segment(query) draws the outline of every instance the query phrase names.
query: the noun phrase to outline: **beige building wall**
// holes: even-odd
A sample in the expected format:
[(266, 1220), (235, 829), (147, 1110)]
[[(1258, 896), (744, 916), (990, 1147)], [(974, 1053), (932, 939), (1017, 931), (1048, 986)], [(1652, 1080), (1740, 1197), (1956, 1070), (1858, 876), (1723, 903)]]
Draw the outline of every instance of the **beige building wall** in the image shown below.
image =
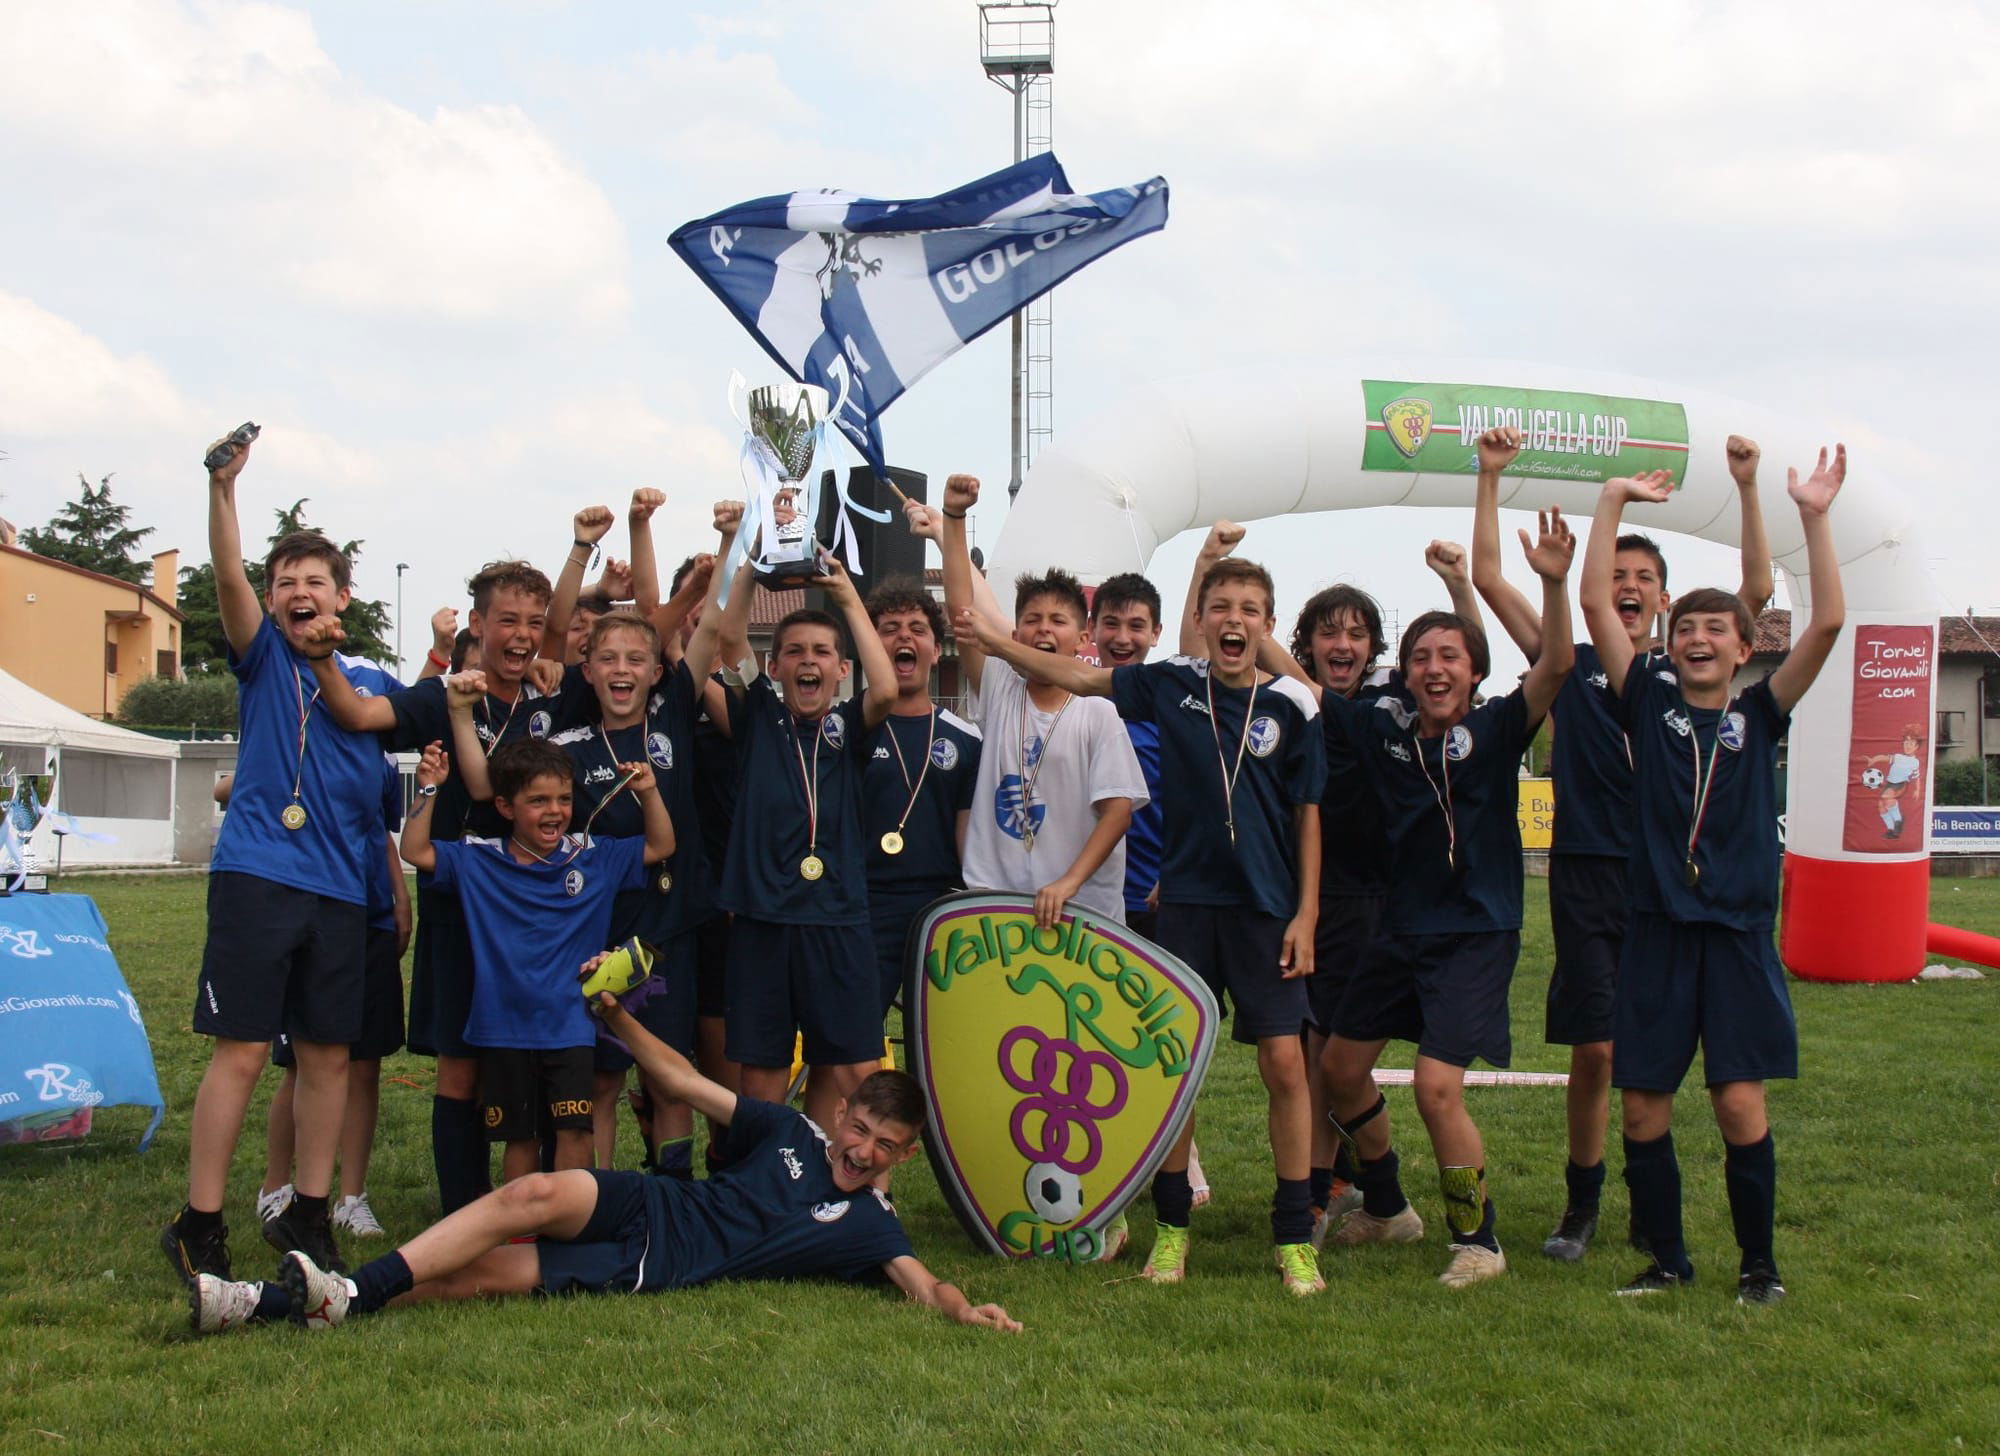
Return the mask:
[(182, 613), (176, 608), (178, 551), (160, 552), (153, 559), (158, 592), (38, 556), (14, 546), (0, 546), (0, 669), (78, 712), (99, 718), (111, 718), (125, 693), (140, 680), (157, 675), (179, 677)]

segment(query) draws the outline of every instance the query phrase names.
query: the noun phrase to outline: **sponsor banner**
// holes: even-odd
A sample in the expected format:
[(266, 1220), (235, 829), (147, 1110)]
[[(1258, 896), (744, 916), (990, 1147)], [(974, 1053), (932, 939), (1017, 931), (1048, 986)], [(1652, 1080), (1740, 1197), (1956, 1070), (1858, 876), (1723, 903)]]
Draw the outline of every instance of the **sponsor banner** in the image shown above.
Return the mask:
[(1963, 853), (2000, 854), (2000, 808), (1941, 806), (1930, 811), (1932, 853)]
[(1362, 380), (1366, 423), (1362, 465), (1363, 470), (1477, 475), (1475, 438), (1489, 428), (1513, 425), (1525, 434), (1523, 450), (1506, 471), (1507, 475), (1594, 482), (1656, 469), (1671, 471), (1678, 485), (1687, 464), (1688, 432), (1684, 407), (1678, 403), (1495, 385)]
[(1518, 781), (1518, 818), (1522, 849), (1527, 850), (1547, 850), (1551, 849), (1555, 804), (1553, 781), (1548, 778), (1523, 778)]
[(164, 1111), (145, 1025), (108, 945), (106, 925), (92, 899), (82, 895), (17, 894), (0, 899), (0, 1121), (25, 1124), (16, 1132), (24, 1136), (48, 1136), (49, 1127), (68, 1123), (79, 1113), (99, 1106), (136, 1104), (154, 1111), (139, 1146), (148, 1145)]
[(1849, 757), (1842, 846), (1848, 852), (1905, 855), (1923, 851), (1932, 759), (1927, 730), (1933, 697), (1935, 634), (1932, 625), (1861, 625), (1855, 628)]
[(908, 1059), (931, 1101), (925, 1146), (947, 1201), (978, 1246), (1007, 1257), (1089, 1262), (1103, 1252), (1099, 1231), (1145, 1188), (1191, 1113), (1221, 1026), (1216, 1002), (1201, 978), (1180, 961), (1124, 927), (1079, 910), (1046, 931), (1036, 929), (1031, 896), (975, 891), (947, 896), (928, 907), (910, 930), (905, 1000)]

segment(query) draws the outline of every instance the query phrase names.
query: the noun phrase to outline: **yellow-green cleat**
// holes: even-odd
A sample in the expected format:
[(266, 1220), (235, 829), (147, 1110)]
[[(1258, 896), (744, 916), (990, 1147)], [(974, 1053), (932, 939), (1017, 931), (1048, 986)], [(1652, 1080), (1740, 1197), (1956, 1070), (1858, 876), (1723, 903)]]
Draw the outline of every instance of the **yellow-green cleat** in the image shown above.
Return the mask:
[(1143, 1277), (1155, 1283), (1170, 1284), (1181, 1282), (1185, 1276), (1189, 1245), (1189, 1230), (1184, 1227), (1176, 1227), (1162, 1224), (1157, 1227), (1155, 1242), (1142, 1273)]
[(1275, 1246), (1274, 1253), (1278, 1272), (1285, 1291), (1295, 1297), (1305, 1297), (1325, 1292), (1326, 1284), (1320, 1272), (1317, 1253), (1309, 1243), (1295, 1243)]

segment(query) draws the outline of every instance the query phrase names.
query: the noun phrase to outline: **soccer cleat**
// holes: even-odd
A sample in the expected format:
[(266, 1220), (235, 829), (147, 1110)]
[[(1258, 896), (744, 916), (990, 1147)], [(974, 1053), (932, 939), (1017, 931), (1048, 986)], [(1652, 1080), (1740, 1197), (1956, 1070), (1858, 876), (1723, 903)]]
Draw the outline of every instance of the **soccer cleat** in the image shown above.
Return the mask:
[(1614, 1292), (1619, 1297), (1645, 1296), (1672, 1292), (1690, 1285), (1695, 1278), (1692, 1269), (1685, 1276), (1665, 1269), (1654, 1262)]
[(256, 1209), (260, 1223), (267, 1223), (281, 1215), (292, 1199), (295, 1186), (287, 1182), (275, 1191), (259, 1191), (256, 1201)]
[(264, 1224), (262, 1231), (265, 1241), (282, 1255), (295, 1251), (305, 1252), (319, 1267), (338, 1273), (344, 1273), (346, 1269), (327, 1219), (308, 1220), (300, 1216), (295, 1202), (282, 1214)]
[(1370, 1243), (1413, 1243), (1421, 1241), (1424, 1233), (1423, 1221), (1412, 1205), (1406, 1202), (1403, 1208), (1389, 1218), (1381, 1218), (1368, 1213), (1365, 1209), (1356, 1209), (1330, 1234), (1330, 1241), (1339, 1246), (1352, 1246)]
[(1571, 1207), (1566, 1209), (1557, 1226), (1546, 1239), (1542, 1247), (1543, 1255), (1564, 1262), (1576, 1262), (1580, 1260), (1591, 1243), (1598, 1226), (1599, 1217), (1597, 1209), (1582, 1209)]
[(1772, 1306), (1786, 1298), (1787, 1292), (1776, 1270), (1768, 1265), (1759, 1265), (1743, 1272), (1739, 1277), (1737, 1303), (1746, 1306)]
[(1322, 1249), (1330, 1232), (1361, 1207), (1362, 1197), (1360, 1190), (1350, 1183), (1336, 1182), (1333, 1193), (1326, 1207), (1315, 1211), (1314, 1223), (1310, 1239), (1311, 1246), (1316, 1250)]
[(317, 1330), (330, 1329), (344, 1322), (350, 1297), (345, 1279), (320, 1267), (305, 1253), (295, 1250), (286, 1255), (281, 1264), (281, 1276), (292, 1303), (291, 1319), (294, 1324)]
[(226, 1241), (228, 1233), (226, 1225), (218, 1222), (208, 1234), (190, 1237), (184, 1234), (179, 1215), (162, 1229), (159, 1242), (182, 1284), (192, 1286), (198, 1275), (207, 1274), (226, 1280), (231, 1277), (231, 1263)]
[(1157, 1227), (1155, 1242), (1141, 1276), (1154, 1283), (1171, 1284), (1181, 1282), (1185, 1276), (1189, 1245), (1189, 1230), (1183, 1227), (1176, 1227), (1162, 1224)]
[(198, 1334), (212, 1334), (240, 1327), (253, 1321), (263, 1288), (260, 1283), (227, 1280), (208, 1273), (198, 1273), (190, 1285), (188, 1293), (191, 1328)]
[(1286, 1292), (1296, 1297), (1305, 1297), (1324, 1292), (1326, 1285), (1319, 1268), (1317, 1253), (1309, 1243), (1278, 1244), (1274, 1249), (1277, 1271)]
[(377, 1237), (386, 1235), (386, 1231), (373, 1213), (365, 1192), (343, 1196), (336, 1205), (331, 1215), (332, 1226), (360, 1237)]
[(1450, 1288), (1460, 1288), (1497, 1277), (1505, 1272), (1506, 1262), (1502, 1250), (1477, 1244), (1453, 1243), (1449, 1247), (1453, 1256), (1447, 1267), (1439, 1276), (1439, 1282)]
[(1127, 1216), (1121, 1212), (1099, 1233), (1100, 1245), (1099, 1251), (1092, 1262), (1111, 1262), (1121, 1257), (1129, 1243), (1130, 1237)]

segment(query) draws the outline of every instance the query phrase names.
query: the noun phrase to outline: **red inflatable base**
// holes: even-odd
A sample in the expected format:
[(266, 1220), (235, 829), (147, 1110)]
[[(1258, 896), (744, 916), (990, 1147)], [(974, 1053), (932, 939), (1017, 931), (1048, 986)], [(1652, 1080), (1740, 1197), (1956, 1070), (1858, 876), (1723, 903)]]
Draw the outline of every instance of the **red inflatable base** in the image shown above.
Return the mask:
[(1787, 851), (1783, 866), (1780, 959), (1800, 979), (1829, 982), (1900, 982), (1916, 978), (1926, 963), (1930, 883), (1928, 859), (1890, 863), (1816, 859)]

